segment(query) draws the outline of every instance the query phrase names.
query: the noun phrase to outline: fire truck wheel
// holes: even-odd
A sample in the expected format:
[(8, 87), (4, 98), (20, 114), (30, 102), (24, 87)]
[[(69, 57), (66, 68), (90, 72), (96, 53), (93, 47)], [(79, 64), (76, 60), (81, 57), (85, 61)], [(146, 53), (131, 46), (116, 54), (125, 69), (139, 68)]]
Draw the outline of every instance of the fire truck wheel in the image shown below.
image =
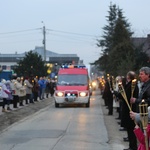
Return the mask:
[(55, 100), (55, 107), (58, 108), (59, 106), (59, 102), (58, 104)]

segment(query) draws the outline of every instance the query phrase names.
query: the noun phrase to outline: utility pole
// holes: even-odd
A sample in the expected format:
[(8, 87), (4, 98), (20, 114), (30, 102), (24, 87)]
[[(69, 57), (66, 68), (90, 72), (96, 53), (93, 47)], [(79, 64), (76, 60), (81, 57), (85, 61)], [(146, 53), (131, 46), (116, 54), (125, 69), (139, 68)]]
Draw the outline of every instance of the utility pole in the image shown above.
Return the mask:
[[(45, 24), (43, 27), (43, 40), (44, 52), (44, 60), (46, 63), (46, 33)], [(42, 23), (44, 24), (43, 20)]]

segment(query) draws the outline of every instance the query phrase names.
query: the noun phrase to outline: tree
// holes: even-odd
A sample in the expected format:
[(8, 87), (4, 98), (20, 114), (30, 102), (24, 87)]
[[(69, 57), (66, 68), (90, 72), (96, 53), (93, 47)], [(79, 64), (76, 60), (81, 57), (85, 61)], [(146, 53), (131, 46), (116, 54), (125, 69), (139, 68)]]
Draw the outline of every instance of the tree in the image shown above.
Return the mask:
[(97, 43), (98, 41), (97, 45), (98, 47), (102, 47), (103, 48), (102, 51), (104, 55), (109, 53), (111, 49), (112, 41), (112, 36), (114, 32), (115, 23), (117, 18), (117, 9), (116, 5), (109, 4), (111, 5), (109, 7), (110, 11), (109, 9), (108, 14), (110, 15), (106, 16), (108, 24), (109, 25), (105, 25), (103, 28), (104, 32), (103, 33), (102, 39), (99, 40), (98, 38)]
[[(108, 61), (110, 73), (115, 76), (119, 75), (120, 72), (124, 72), (126, 70), (125, 67), (129, 68), (128, 69), (126, 73), (130, 70), (133, 70), (133, 67), (135, 62), (135, 58), (134, 54), (135, 54), (131, 40), (132, 31), (131, 33), (130, 29), (130, 25), (129, 24), (123, 15), (122, 10), (118, 9), (118, 18), (116, 22), (115, 28), (114, 29), (114, 33), (112, 37), (112, 41), (113, 41), (112, 45), (112, 49), (109, 54), (109, 63)], [(127, 67), (125, 64), (125, 62), (130, 62), (130, 65), (129, 63)], [(126, 66), (124, 66), (120, 64), (124, 64)], [(122, 74), (120, 75), (124, 75), (126, 74)], [(122, 68), (120, 67), (121, 65), (122, 67)]]
[(108, 55), (106, 54), (103, 55), (97, 60), (93, 63), (90, 64), (93, 65), (97, 66), (98, 70), (102, 71), (107, 69), (105, 68), (109, 68), (106, 66), (108, 66), (108, 62), (107, 64), (108, 59)]
[(118, 63), (117, 70), (117, 76), (118, 74), (124, 76), (128, 73), (126, 72), (128, 72), (133, 69), (131, 68), (134, 68), (134, 65), (135, 63), (132, 58), (133, 58), (130, 54), (126, 54), (124, 60), (123, 58), (119, 64)]
[(45, 62), (42, 59), (41, 55), (38, 55), (38, 53), (34, 53), (31, 51), (29, 51), (22, 60), (19, 61), (18, 64), (14, 70), (17, 74), (19, 76), (28, 76), (26, 77), (33, 76), (38, 76), (38, 77), (42, 76), (46, 76), (47, 74), (47, 69), (48, 69), (46, 65), (45, 66)]
[(127, 19), (124, 16), (122, 9), (121, 9), (115, 5), (110, 4), (108, 13), (110, 14), (106, 17), (108, 23), (107, 25), (103, 27), (103, 33), (102, 38), (97, 40), (97, 46), (101, 48), (102, 53), (100, 53), (101, 55), (98, 60), (91, 64), (93, 64), (100, 67), (99, 68), (100, 70), (105, 72), (105, 74), (110, 74), (114, 76), (121, 75), (125, 76), (127, 72), (131, 70), (137, 71), (138, 70), (143, 66), (150, 66), (150, 61), (148, 55), (144, 52), (143, 51), (143, 45), (139, 46), (138, 48), (133, 45), (132, 37), (133, 33), (130, 28), (131, 26)]
[(117, 17), (117, 8), (115, 4), (113, 6), (112, 3), (110, 3), (108, 14), (108, 16), (106, 16), (108, 24), (103, 27), (104, 33), (103, 31), (102, 39), (97, 39), (97, 46), (102, 48), (101, 51), (102, 51), (101, 56), (100, 58), (93, 63), (94, 64), (98, 66), (99, 66), (100, 70), (104, 70), (105, 71), (109, 70), (108, 67), (108, 57), (110, 50), (111, 52), (111, 47), (113, 42), (112, 41), (112, 35), (114, 34), (114, 30), (115, 24)]
[[(106, 74), (108, 73), (115, 76), (121, 74), (119, 73), (123, 73), (126, 69), (124, 69), (123, 64), (125, 65), (125, 62), (131, 62), (132, 65), (126, 66), (129, 70), (132, 70), (134, 65), (135, 60), (134, 59), (134, 51), (133, 46), (131, 42), (131, 37), (133, 33), (131, 32), (130, 25), (124, 16), (123, 13), (122, 9), (121, 9), (115, 5), (110, 4), (108, 14), (109, 12), (109, 16), (106, 17), (108, 22), (108, 26), (107, 24), (103, 29), (104, 31), (104, 35), (103, 35), (101, 40), (97, 40), (98, 42), (97, 46), (102, 48), (103, 49), (102, 52), (103, 52), (99, 59), (93, 63), (98, 64), (99, 62), (99, 66), (104, 70)], [(127, 57), (127, 55), (129, 56), (131, 57)]]

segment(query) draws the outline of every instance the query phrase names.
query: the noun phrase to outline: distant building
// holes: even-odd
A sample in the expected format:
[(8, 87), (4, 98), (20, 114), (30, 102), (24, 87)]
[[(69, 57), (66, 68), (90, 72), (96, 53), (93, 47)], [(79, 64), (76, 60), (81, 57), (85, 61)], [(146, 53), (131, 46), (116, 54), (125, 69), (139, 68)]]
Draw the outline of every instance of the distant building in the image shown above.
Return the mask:
[[(72, 63), (78, 63), (79, 61), (79, 56), (78, 58), (77, 54), (61, 54), (55, 53), (51, 51), (46, 50), (46, 63), (49, 63), (53, 64), (58, 63), (56, 64)], [(3, 70), (13, 70), (13, 69), (19, 60), (23, 59), (25, 56), (26, 52), (21, 54), (18, 54), (16, 51), (15, 54), (0, 54), (0, 68)], [(38, 46), (34, 48), (36, 49), (31, 51), (35, 52), (39, 53), (38, 54), (42, 56), (42, 57), (44, 61), (44, 48), (42, 47), (38, 47)]]
[(137, 48), (141, 46), (144, 46), (142, 48), (143, 52), (147, 53), (150, 58), (150, 34), (148, 34), (147, 37), (136, 37), (132, 38), (133, 46), (134, 44), (135, 48)]

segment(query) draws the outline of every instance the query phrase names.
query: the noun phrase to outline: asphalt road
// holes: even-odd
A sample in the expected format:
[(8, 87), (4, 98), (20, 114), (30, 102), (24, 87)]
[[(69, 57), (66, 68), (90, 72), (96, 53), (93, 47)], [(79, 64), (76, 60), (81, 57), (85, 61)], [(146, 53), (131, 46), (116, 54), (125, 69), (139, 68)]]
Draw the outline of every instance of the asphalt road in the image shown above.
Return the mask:
[(103, 106), (103, 101), (99, 92), (98, 91), (94, 92), (91, 98), (91, 104), (90, 109), (82, 106), (76, 105), (63, 106), (59, 108), (54, 108), (54, 102), (52, 98), (41, 101), (13, 111), (8, 113), (4, 113), (0, 115), (0, 132), (1, 130), (0, 139), (0, 143), (1, 149), (6, 150), (34, 150), (32, 149), (41, 150), (122, 150), (123, 148), (127, 148), (127, 143), (123, 142), (122, 137), (126, 136), (126, 132), (119, 131), (119, 126), (115, 118), (117, 114), (114, 109), (114, 116), (108, 116), (107, 113), (108, 110)]

